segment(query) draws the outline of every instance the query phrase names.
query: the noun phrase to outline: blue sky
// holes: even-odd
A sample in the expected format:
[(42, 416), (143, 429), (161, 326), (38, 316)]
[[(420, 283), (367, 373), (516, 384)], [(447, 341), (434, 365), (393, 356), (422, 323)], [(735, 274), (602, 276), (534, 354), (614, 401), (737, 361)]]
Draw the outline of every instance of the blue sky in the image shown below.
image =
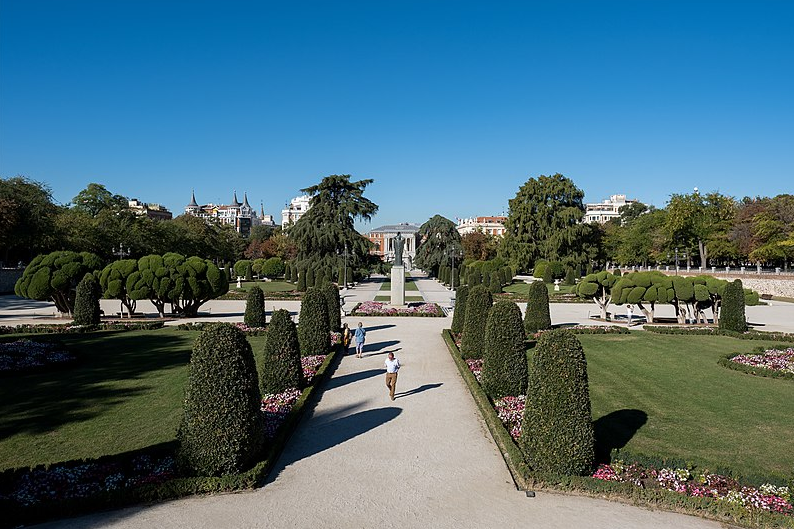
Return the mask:
[(228, 202), (234, 189), (275, 215), (293, 195), (331, 173), (376, 180), (366, 194), (381, 207), (371, 226), (402, 221), (422, 222), (437, 212), (450, 218), (502, 213), (522, 183), (532, 176), (559, 172), (573, 179), (592, 202), (619, 192), (662, 207), (671, 193), (718, 190), (735, 197), (794, 193), (794, 1), (709, 2), (635, 1), (613, 2), (502, 2), (382, 1), (344, 2), (68, 1), (0, 0), (0, 176), (26, 175), (50, 185), (57, 201), (67, 202), (90, 182), (102, 183), (113, 192), (165, 205), (179, 214), (195, 188), (199, 202)]

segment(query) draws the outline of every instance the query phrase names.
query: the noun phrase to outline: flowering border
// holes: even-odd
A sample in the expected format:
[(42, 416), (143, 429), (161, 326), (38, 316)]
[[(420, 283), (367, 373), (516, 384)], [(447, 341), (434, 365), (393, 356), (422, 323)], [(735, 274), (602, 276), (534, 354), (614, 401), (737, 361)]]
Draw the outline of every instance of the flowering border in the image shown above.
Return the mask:
[(97, 325), (50, 324), (22, 324), (15, 326), (0, 326), (0, 335), (11, 334), (65, 334), (91, 332), (101, 330), (117, 330), (121, 331), (144, 330), (153, 330), (162, 328), (164, 325), (164, 321), (159, 321), (143, 322), (139, 321), (123, 322), (103, 322)]
[[(726, 368), (757, 376), (790, 380), (794, 380), (794, 372), (766, 368), (760, 365), (750, 365), (735, 361), (736, 357), (745, 357), (754, 356), (769, 351), (763, 347), (755, 348), (755, 354), (749, 354), (729, 353), (724, 355), (718, 360), (718, 364)], [(794, 348), (786, 348), (787, 351), (794, 351)]]
[(750, 511), (731, 503), (708, 498), (687, 496), (661, 488), (642, 488), (630, 483), (600, 480), (589, 476), (570, 476), (536, 472), (527, 465), (523, 455), (465, 361), (461, 356), (449, 329), (443, 329), (442, 335), (451, 356), (482, 414), (484, 420), (505, 461), (518, 490), (535, 490), (548, 489), (558, 492), (579, 494), (604, 499), (614, 499), (650, 508), (666, 508), (672, 511), (683, 512), (705, 518), (751, 527), (793, 526), (792, 517), (760, 510)]
[(400, 308), (388, 307), (388, 303), (372, 301), (358, 303), (350, 313), (351, 316), (366, 317), (394, 316), (399, 317), (444, 317), (446, 316), (442, 308), (436, 303), (409, 304), (407, 308)]

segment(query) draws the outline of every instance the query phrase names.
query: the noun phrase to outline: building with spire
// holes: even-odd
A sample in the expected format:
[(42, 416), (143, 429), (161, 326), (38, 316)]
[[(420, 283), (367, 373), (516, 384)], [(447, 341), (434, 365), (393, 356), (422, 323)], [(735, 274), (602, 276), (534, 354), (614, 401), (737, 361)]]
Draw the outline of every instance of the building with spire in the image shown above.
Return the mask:
[(246, 192), (242, 204), (239, 200), (235, 190), (233, 195), (233, 199), (230, 204), (222, 205), (218, 205), (210, 203), (200, 206), (196, 200), (194, 191), (191, 195), (191, 202), (184, 208), (185, 213), (191, 215), (202, 218), (214, 219), (222, 223), (234, 226), (237, 231), (245, 236), (250, 235), (251, 227), (266, 223), (266, 217), (270, 217), (269, 221), (272, 225), (272, 216), (265, 216), (263, 208), (261, 206), (261, 218), (257, 216), (255, 210), (250, 206)]

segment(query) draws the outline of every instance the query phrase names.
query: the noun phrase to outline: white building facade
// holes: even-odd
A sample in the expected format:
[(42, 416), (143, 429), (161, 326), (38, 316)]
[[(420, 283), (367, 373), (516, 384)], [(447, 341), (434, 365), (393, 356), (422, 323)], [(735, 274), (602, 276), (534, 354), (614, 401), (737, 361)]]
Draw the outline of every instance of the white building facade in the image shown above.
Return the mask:
[(500, 237), (504, 235), (505, 231), (505, 222), (508, 218), (504, 216), (480, 216), (470, 218), (458, 219), (458, 224), (456, 228), (458, 232), (461, 236), (472, 233), (479, 232), (489, 235)]
[(293, 198), (281, 213), (282, 217), (281, 222), (282, 229), (297, 222), (310, 208), (311, 196), (309, 195), (303, 195), (298, 197)]
[[(255, 211), (250, 205), (247, 198), (247, 193), (244, 194), (244, 200), (241, 204), (238, 199), (235, 190), (232, 203), (227, 205), (218, 205), (210, 203), (203, 205), (199, 205), (195, 198), (194, 191), (191, 196), (191, 201), (185, 208), (185, 213), (191, 215), (202, 218), (210, 219), (214, 219), (226, 224), (234, 226), (237, 231), (245, 236), (248, 236), (252, 227), (263, 224), (264, 218), (264, 212), (262, 212), (262, 218), (258, 217)], [(272, 215), (269, 220), (272, 222)]]
[(631, 203), (638, 203), (637, 199), (627, 199), (625, 194), (618, 194), (616, 195), (611, 195), (609, 199), (599, 203), (592, 203), (586, 204), (586, 209), (584, 222), (591, 223), (598, 223), (603, 224), (612, 219), (620, 217), (619, 208)]
[(386, 225), (372, 230), (365, 235), (373, 244), (375, 248), (369, 253), (380, 256), (383, 261), (392, 262), (395, 256), (393, 241), (399, 233), (404, 240), (403, 253), (403, 260), (405, 265), (411, 270), (416, 254), (416, 250), (419, 243), (419, 238), (418, 233), (420, 226), (412, 223), (402, 223), (394, 225)]

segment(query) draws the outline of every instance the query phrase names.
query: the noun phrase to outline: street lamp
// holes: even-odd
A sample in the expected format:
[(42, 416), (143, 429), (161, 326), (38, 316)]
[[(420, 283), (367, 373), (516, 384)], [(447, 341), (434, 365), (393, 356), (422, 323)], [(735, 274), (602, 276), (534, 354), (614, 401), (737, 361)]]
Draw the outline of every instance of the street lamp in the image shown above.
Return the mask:
[(129, 247), (127, 247), (126, 251), (124, 250), (123, 246), (120, 242), (117, 251), (114, 247), (112, 253), (117, 256), (121, 259), (123, 259), (126, 257), (131, 255), (131, 251)]
[(343, 271), (344, 279), (344, 288), (346, 291), (347, 287), (347, 271), (348, 251), (348, 247), (347, 242), (345, 242), (344, 249), (344, 273)]

